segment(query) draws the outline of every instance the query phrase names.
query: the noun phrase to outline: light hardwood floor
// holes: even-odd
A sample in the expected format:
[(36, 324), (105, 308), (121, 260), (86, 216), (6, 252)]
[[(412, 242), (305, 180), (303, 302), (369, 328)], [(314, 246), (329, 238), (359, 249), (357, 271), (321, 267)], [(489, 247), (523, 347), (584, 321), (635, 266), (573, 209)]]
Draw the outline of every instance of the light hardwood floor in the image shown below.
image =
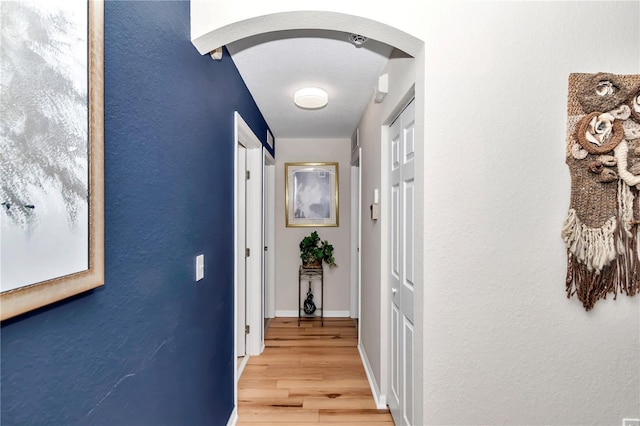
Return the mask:
[(298, 426), (326, 424), (335, 426), (372, 424), (379, 425), (394, 425), (389, 411), (376, 408), (357, 348), (357, 329), (353, 319), (333, 318), (325, 319), (323, 328), (316, 319), (304, 319), (298, 328), (297, 318), (276, 318), (271, 321), (265, 335), (265, 350), (262, 355), (250, 358), (239, 381), (238, 425), (271, 425), (294, 424)]

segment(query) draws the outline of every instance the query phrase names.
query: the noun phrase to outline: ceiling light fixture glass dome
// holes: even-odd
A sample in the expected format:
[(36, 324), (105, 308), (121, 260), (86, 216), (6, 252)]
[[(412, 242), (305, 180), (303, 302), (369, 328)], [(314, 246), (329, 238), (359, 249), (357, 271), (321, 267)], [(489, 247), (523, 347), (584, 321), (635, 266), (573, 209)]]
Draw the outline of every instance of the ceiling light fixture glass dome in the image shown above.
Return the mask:
[(305, 87), (295, 92), (294, 97), (294, 103), (299, 107), (305, 109), (317, 109), (322, 108), (327, 105), (328, 101), (328, 96), (327, 92), (320, 88), (316, 87)]

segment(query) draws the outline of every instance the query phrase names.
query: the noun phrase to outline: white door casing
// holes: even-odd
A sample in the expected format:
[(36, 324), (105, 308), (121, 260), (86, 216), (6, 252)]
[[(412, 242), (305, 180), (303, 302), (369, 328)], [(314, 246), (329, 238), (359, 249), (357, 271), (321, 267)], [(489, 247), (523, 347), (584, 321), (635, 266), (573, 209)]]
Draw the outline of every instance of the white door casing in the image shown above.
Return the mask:
[(415, 195), (414, 172), (415, 146), (414, 132), (415, 124), (415, 107), (412, 101), (390, 126), (388, 142), (389, 155), (388, 159), (389, 177), (390, 257), (389, 274), (390, 292), (390, 369), (388, 402), (396, 425), (410, 425), (414, 423), (414, 320), (413, 316), (414, 280), (414, 203)]
[(246, 258), (244, 253), (246, 245), (246, 153), (246, 147), (237, 142), (236, 176), (236, 240), (235, 249), (237, 262), (235, 291), (236, 297), (236, 357), (241, 357), (245, 356), (246, 350), (246, 337), (245, 333), (246, 319)]
[(265, 318), (275, 318), (275, 160), (268, 151), (264, 148), (263, 167), (263, 213), (264, 223), (263, 227), (264, 251), (263, 267), (264, 283), (264, 310)]
[(351, 318), (359, 318), (360, 314), (360, 301), (361, 257), (360, 251), (361, 233), (361, 171), (360, 164), (361, 148), (359, 147), (353, 152), (351, 163), (351, 258), (353, 259), (351, 263), (351, 271), (350, 314)]
[[(261, 352), (262, 346), (260, 329), (263, 318), (261, 297), (262, 289), (262, 254), (263, 248), (262, 231), (262, 145), (260, 141), (240, 115), (236, 111), (235, 115), (236, 141), (246, 147), (246, 167), (250, 177), (246, 181), (246, 247), (249, 251), (249, 255), (246, 259), (246, 281), (247, 285), (246, 302), (246, 312), (247, 324), (251, 330), (247, 337), (246, 351), (248, 355), (257, 355)], [(242, 253), (235, 251), (240, 254), (245, 254), (243, 249)]]
[[(239, 368), (235, 370), (234, 400), (237, 407), (237, 385), (241, 371), (249, 355), (259, 355), (263, 349), (264, 343), (262, 332), (263, 318), (262, 289), (262, 194), (262, 144), (239, 114), (235, 111), (234, 118), (234, 200), (234, 306), (238, 307), (238, 302), (242, 297), (243, 282), (246, 283), (245, 302), (245, 312), (246, 324), (251, 331), (245, 335), (245, 328), (239, 311), (234, 316), (235, 340), (233, 365), (238, 357), (238, 347), (242, 340), (246, 337), (245, 359)], [(239, 172), (243, 166), (250, 175)], [(250, 256), (245, 256), (245, 249), (249, 250)], [(242, 166), (242, 158), (246, 158), (246, 162)], [(240, 202), (244, 198), (244, 209)], [(244, 211), (244, 227), (241, 222), (243, 216)], [(242, 270), (246, 273), (242, 281)]]

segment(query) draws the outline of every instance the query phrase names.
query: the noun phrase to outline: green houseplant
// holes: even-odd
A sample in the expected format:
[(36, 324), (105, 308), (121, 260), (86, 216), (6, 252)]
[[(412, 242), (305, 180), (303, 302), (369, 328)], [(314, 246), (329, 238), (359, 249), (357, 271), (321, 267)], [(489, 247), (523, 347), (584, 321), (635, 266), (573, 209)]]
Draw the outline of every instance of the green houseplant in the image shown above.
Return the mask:
[(316, 230), (309, 235), (304, 237), (299, 244), (300, 252), (300, 257), (304, 266), (311, 267), (322, 267), (322, 261), (326, 262), (331, 267), (338, 266), (335, 261), (333, 254), (334, 247), (326, 240), (321, 240)]

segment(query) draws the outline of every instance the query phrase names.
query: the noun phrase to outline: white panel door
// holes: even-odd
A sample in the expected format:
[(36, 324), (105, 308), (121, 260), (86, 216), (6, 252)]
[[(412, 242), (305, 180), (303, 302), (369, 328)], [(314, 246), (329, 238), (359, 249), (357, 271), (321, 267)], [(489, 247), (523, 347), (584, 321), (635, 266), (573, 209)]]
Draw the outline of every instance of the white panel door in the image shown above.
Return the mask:
[(389, 158), (390, 232), (390, 288), (391, 292), (390, 317), (391, 334), (390, 357), (390, 387), (389, 404), (394, 421), (398, 425), (412, 425), (414, 420), (414, 385), (413, 381), (414, 371), (413, 347), (414, 343), (413, 323), (414, 273), (414, 144), (414, 132), (415, 114), (414, 105), (412, 101), (390, 127), (388, 144), (390, 152)]

